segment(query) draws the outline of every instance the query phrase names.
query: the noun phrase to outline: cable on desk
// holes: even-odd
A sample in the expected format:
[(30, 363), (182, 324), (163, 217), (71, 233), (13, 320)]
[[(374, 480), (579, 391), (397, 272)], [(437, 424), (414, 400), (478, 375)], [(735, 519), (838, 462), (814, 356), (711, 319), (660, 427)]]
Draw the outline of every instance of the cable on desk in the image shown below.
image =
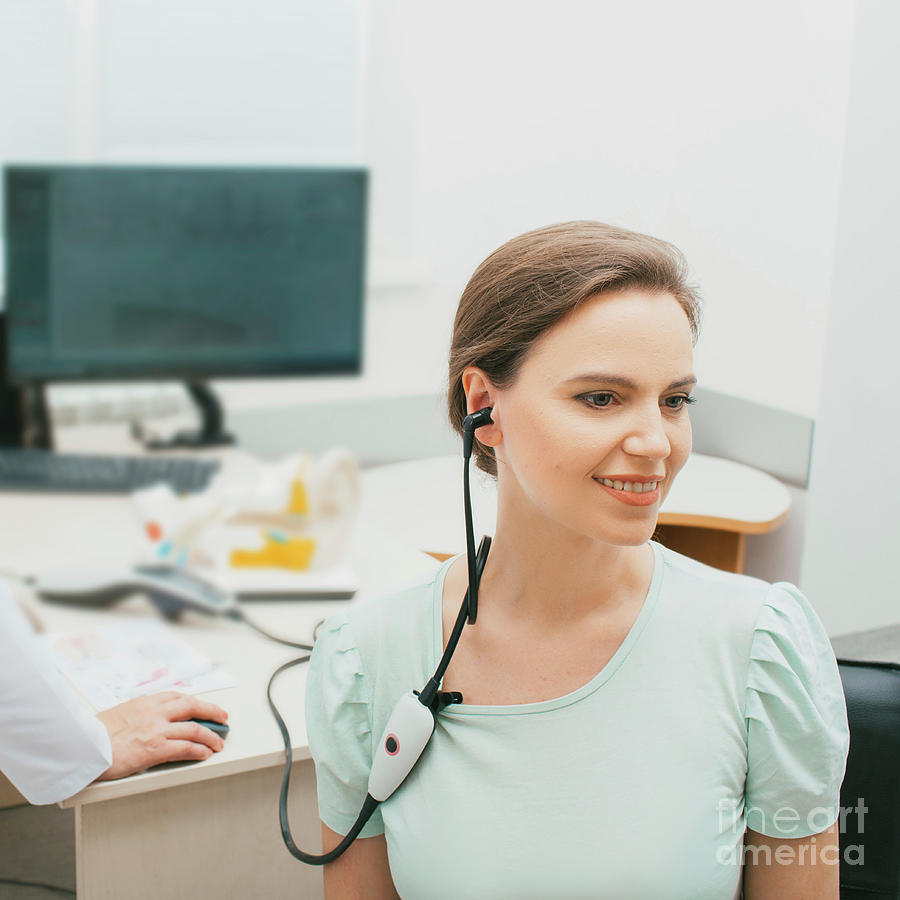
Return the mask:
[(282, 637), (273, 634), (251, 619), (247, 617), (243, 610), (238, 607), (228, 612), (227, 615), (231, 618), (243, 622), (263, 636), (267, 638), (283, 645), (302, 650), (311, 651), (314, 647), (310, 644), (292, 641)]
[(279, 801), (279, 818), (283, 839), (290, 853), (296, 858), (308, 864), (323, 865), (338, 858), (356, 838), (378, 805), (378, 801), (367, 795), (362, 811), (353, 827), (337, 846), (326, 854), (309, 854), (297, 847), (292, 837), (287, 808), (292, 762), (292, 749), (290, 736), (287, 727), (272, 698), (271, 690), (274, 680), (281, 672), (309, 660), (310, 656), (306, 654), (279, 666), (268, 680), (267, 697), (270, 708), (278, 724), (285, 745), (285, 766)]

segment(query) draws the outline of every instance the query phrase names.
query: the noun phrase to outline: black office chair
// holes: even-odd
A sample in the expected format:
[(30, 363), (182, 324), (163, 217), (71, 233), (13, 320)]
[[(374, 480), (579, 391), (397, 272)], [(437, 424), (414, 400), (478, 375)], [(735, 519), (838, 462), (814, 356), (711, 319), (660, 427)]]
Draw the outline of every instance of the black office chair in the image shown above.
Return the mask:
[[(900, 900), (900, 664), (838, 659), (847, 707), (850, 736), (850, 745), (846, 771), (840, 794), (841, 807), (850, 811), (845, 815), (840, 841), (840, 900)], [(855, 811), (861, 797), (867, 809), (861, 819)]]

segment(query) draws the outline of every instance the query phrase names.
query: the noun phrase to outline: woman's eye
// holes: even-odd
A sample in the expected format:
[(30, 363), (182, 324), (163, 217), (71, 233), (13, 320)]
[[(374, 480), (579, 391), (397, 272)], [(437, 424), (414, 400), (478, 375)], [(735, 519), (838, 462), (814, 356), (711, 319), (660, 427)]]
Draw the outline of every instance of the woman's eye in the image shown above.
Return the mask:
[(609, 406), (613, 399), (613, 394), (606, 392), (595, 392), (589, 394), (583, 395), (582, 399), (591, 406), (601, 408)]
[(676, 395), (665, 399), (665, 405), (670, 409), (675, 410), (679, 410), (683, 408), (687, 405), (695, 402), (695, 398), (689, 395)]

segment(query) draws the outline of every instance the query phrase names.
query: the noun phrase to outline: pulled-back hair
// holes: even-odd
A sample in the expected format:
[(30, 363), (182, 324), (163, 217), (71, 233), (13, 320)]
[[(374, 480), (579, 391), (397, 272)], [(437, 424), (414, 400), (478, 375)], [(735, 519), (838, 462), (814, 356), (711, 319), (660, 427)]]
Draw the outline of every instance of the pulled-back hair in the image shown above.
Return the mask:
[[(695, 343), (699, 333), (700, 303), (696, 288), (687, 283), (687, 264), (680, 250), (663, 240), (598, 222), (574, 221), (541, 228), (513, 238), (492, 253), (477, 268), (463, 291), (455, 318), (449, 360), (448, 411), (451, 424), (460, 435), (467, 410), (461, 375), (468, 366), (480, 367), (495, 386), (502, 389), (512, 385), (529, 350), (541, 336), (584, 301), (601, 294), (636, 288), (673, 295), (685, 311)], [(478, 467), (496, 477), (497, 467), (493, 449), (475, 439), (474, 451)]]

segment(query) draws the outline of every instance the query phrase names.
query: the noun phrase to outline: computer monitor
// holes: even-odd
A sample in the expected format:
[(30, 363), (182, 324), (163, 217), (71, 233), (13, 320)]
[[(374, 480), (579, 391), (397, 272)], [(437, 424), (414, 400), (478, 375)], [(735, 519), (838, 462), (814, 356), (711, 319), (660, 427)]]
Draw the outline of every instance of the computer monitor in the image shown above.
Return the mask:
[[(360, 372), (362, 364), (367, 171), (357, 168), (250, 168), (12, 165), (4, 168), (5, 212), (7, 377), (16, 386), (60, 381), (185, 379), (209, 417), (218, 415), (201, 379)], [(205, 431), (214, 431), (216, 423), (205, 422)]]

